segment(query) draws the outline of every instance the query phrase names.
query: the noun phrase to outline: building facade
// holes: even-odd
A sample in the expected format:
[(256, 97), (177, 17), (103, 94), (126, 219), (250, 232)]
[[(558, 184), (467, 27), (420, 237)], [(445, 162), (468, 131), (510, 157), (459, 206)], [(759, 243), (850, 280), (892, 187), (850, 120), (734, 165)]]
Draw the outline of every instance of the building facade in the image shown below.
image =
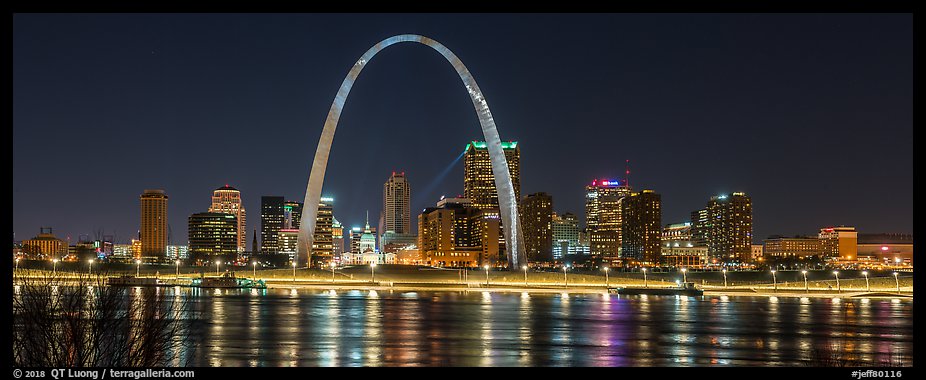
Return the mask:
[(707, 206), (707, 212), (708, 248), (711, 259), (721, 262), (736, 261), (748, 263), (751, 257), (752, 233), (752, 205), (751, 200), (744, 192), (736, 192), (731, 195), (712, 196)]
[(236, 237), (236, 248), (238, 253), (242, 253), (246, 251), (246, 212), (243, 205), (240, 191), (226, 184), (225, 186), (217, 189), (213, 192), (211, 205), (208, 210), (211, 213), (225, 213), (234, 215), (236, 219)]
[(525, 196), (521, 203), (521, 220), (528, 262), (547, 262), (553, 260), (553, 202), (552, 198), (548, 193), (540, 192)]
[(27, 259), (34, 260), (50, 260), (59, 259), (68, 254), (68, 244), (64, 241), (54, 236), (52, 229), (43, 227), (37, 236), (22, 242), (22, 252)]
[(651, 190), (644, 190), (621, 199), (621, 244), (622, 248), (621, 256), (626, 262), (647, 265), (655, 265), (659, 263), (661, 255), (661, 237), (662, 233), (661, 208), (661, 195)]
[(464, 198), (444, 198), (436, 207), (426, 208), (419, 216), (419, 228), (418, 249), (421, 260), (427, 265), (446, 267), (480, 267), (484, 265), (496, 266), (499, 262), (499, 248), (498, 244), (499, 218), (473, 206), (469, 200)]
[(856, 256), (858, 248), (858, 233), (854, 227), (841, 226), (833, 227), (821, 228), (817, 238), (821, 241), (822, 256), (844, 260), (851, 260), (853, 256)]
[(168, 241), (168, 232), (167, 207), (168, 197), (163, 190), (145, 190), (140, 196), (141, 215), (140, 232), (140, 239), (142, 243), (142, 256), (145, 261), (153, 261), (164, 260), (166, 257), (166, 248)]
[(392, 174), (383, 185), (383, 203), (380, 221), (379, 232), (383, 234), (390, 232), (397, 234), (411, 234), (410, 186), (404, 172), (392, 172)]
[(189, 256), (197, 264), (207, 264), (216, 260), (231, 261), (237, 259), (238, 249), (238, 221), (234, 214), (225, 213), (206, 212), (191, 215), (188, 220), (189, 244)]
[[(311, 255), (313, 267), (323, 267), (330, 264), (333, 259), (333, 206), (334, 200), (330, 197), (321, 197), (316, 218), (316, 223)], [(300, 228), (294, 224), (293, 229)], [(300, 216), (302, 211), (299, 209)]]
[(279, 253), (279, 248), (278, 235), (280, 230), (284, 228), (284, 197), (280, 196), (261, 196), (261, 241), (260, 252), (266, 255)]
[(774, 236), (764, 240), (763, 247), (763, 254), (766, 260), (771, 259), (807, 259), (821, 256), (824, 254), (822, 240), (815, 237), (802, 237), (804, 236), (788, 237)]
[(567, 256), (571, 256), (588, 252), (581, 252), (579, 245), (579, 238), (580, 232), (578, 219), (576, 215), (568, 212), (561, 215), (554, 213), (552, 220), (552, 255), (554, 260), (562, 260)]
[(620, 201), (625, 197), (630, 195), (632, 191), (630, 186), (617, 180), (603, 180), (595, 179), (591, 184), (586, 186), (585, 191), (586, 231), (588, 236), (591, 255), (606, 265), (613, 265), (619, 259), (622, 246), (621, 237), (621, 231), (622, 217)]

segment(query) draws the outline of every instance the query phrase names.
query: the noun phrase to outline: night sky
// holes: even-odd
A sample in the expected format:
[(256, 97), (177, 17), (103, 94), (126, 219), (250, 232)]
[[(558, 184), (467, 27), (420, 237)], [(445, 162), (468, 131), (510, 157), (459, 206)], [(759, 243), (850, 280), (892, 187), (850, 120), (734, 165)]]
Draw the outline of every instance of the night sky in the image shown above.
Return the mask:
[[(139, 195), (146, 189), (164, 189), (168, 195), (172, 244), (186, 244), (188, 215), (208, 209), (212, 189), (228, 184), (241, 190), (248, 216), (248, 248), (259, 223), (260, 195), (281, 195), (301, 202), (324, 119), (344, 76), (364, 51), (387, 36), (405, 33), (423, 34), (444, 44), (461, 58), (483, 90), (503, 139), (521, 142), (522, 195), (543, 191), (552, 194), (556, 212), (572, 211), (584, 220), (584, 186), (594, 178), (622, 177), (625, 159), (631, 160), (631, 186), (662, 194), (663, 224), (686, 221), (691, 211), (703, 207), (711, 195), (744, 191), (753, 198), (755, 242), (773, 234), (815, 234), (821, 226), (855, 225), (861, 233), (912, 232), (912, 46), (912, 15), (852, 14), (446, 15), (107, 14), (103, 15), (16, 14), (13, 18), (13, 239), (29, 239), (49, 225), (60, 238), (103, 231), (122, 243), (134, 237), (139, 227)], [(419, 44), (400, 44), (384, 50), (367, 65), (348, 98), (332, 148), (323, 194), (335, 197), (335, 217), (347, 226), (362, 225), (366, 209), (374, 226), (380, 213), (383, 183), (393, 170), (406, 172), (412, 187), (412, 217), (443, 195), (463, 194), (463, 167), (458, 159), (468, 141), (483, 138), (471, 101), (452, 67), (437, 53)]]

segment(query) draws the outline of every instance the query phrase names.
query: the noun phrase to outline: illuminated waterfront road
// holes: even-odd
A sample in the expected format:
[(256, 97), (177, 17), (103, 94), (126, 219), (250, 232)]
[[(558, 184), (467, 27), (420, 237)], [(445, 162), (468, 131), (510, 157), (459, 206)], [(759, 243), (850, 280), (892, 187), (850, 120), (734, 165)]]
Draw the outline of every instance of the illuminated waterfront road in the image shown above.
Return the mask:
[(912, 365), (913, 331), (912, 300), (895, 299), (858, 299), (738, 297), (633, 297), (598, 294), (567, 294), (460, 292), (410, 292), (394, 291), (286, 289), (204, 291), (184, 288), (179, 291), (194, 302), (192, 316), (201, 320), (190, 332), (195, 345), (187, 352), (188, 364), (208, 366), (440, 366), (551, 366), (796, 365), (813, 364), (813, 352), (876, 365), (891, 362)]

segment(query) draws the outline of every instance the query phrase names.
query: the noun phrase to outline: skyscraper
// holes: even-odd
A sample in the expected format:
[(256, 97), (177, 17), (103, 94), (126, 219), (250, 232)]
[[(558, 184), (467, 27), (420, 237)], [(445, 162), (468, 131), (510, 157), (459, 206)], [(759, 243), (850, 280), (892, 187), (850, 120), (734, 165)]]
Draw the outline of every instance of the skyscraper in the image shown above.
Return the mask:
[(621, 216), (620, 200), (631, 193), (631, 188), (628, 184), (621, 185), (618, 180), (601, 180), (595, 179), (591, 184), (586, 186), (585, 206), (586, 212), (586, 232), (588, 236), (590, 245), (590, 254), (603, 262), (611, 264), (618, 259), (621, 246)]
[(410, 187), (404, 172), (392, 172), (392, 176), (383, 184), (383, 203), (381, 223), (379, 228), (380, 233), (393, 232), (399, 234), (406, 234), (411, 232), (410, 213)]
[(652, 265), (658, 264), (661, 254), (661, 196), (651, 190), (643, 190), (642, 192), (634, 193), (621, 199), (621, 244), (622, 248), (621, 257), (627, 260), (643, 264)]
[(234, 214), (228, 213), (218, 213), (209, 212), (192, 214), (188, 219), (189, 243), (189, 255), (197, 264), (210, 264), (216, 260), (226, 261), (235, 259), (238, 253), (238, 221)]
[(702, 246), (706, 247), (708, 243), (708, 237), (709, 233), (708, 224), (708, 213), (706, 208), (702, 209), (696, 210), (691, 213), (690, 221), (691, 229), (691, 242), (693, 246)]
[(708, 253), (712, 260), (716, 258), (719, 262), (732, 261), (749, 262), (751, 258), (752, 234), (752, 211), (751, 200), (744, 192), (736, 192), (731, 195), (724, 195), (712, 196), (707, 206)]
[[(333, 236), (332, 232), (333, 222), (333, 198), (329, 197), (321, 197), (318, 210), (315, 228), (314, 239), (312, 246), (312, 266), (321, 267), (330, 263), (333, 258), (333, 249), (332, 244)], [(301, 219), (301, 206), (298, 211)], [(298, 230), (298, 225), (294, 225), (293, 228)], [(299, 218), (294, 218), (294, 220), (299, 220)]]
[(154, 261), (166, 259), (166, 249), (168, 236), (167, 217), (167, 205), (168, 197), (163, 190), (145, 190), (140, 197), (141, 211), (141, 228), (140, 230), (142, 249), (141, 255), (145, 261)]
[[(466, 145), (464, 153), (464, 197), (470, 200), (472, 207), (482, 210), (487, 217), (491, 216), (500, 217), (498, 194), (494, 179), (494, 176), (486, 142), (482, 141), (472, 141)], [(508, 165), (510, 177), (514, 188), (516, 202), (520, 205), (521, 196), (520, 187), (520, 148), (517, 141), (500, 142)], [(499, 223), (499, 254), (506, 257), (505, 238), (503, 227), (503, 223)]]
[(237, 242), (236, 240), (237, 251), (240, 253), (246, 251), (246, 213), (243, 205), (240, 191), (226, 184), (225, 186), (214, 190), (212, 197), (212, 202), (208, 211), (211, 213), (227, 213), (235, 216), (237, 224)]
[(577, 215), (567, 212), (561, 216), (554, 213), (552, 220), (552, 255), (554, 260), (562, 260), (568, 255), (574, 255), (578, 253), (579, 241), (579, 228)]
[[(283, 229), (299, 229), (301, 221), (303, 207), (303, 203), (294, 201), (287, 201), (283, 203)], [(325, 200), (321, 201), (325, 203)]]
[[(494, 175), (486, 143), (482, 141), (472, 141), (466, 145), (464, 160), (464, 197), (472, 201), (472, 206), (483, 210), (499, 208), (498, 195), (494, 179)], [(501, 143), (507, 161), (516, 199), (520, 200), (520, 149), (516, 141)]]
[(404, 172), (392, 172), (391, 177), (383, 184), (383, 206), (379, 223), (379, 238), (380, 250), (384, 252), (394, 252), (400, 249), (416, 243), (417, 236), (411, 233), (410, 186)]
[(276, 254), (279, 250), (278, 236), (279, 232), (284, 226), (284, 197), (280, 196), (261, 196), (261, 243), (260, 252), (263, 254)]
[(553, 214), (553, 202), (552, 198), (549, 194), (542, 192), (527, 195), (522, 201), (521, 214), (521, 219), (524, 236), (525, 248), (529, 262), (546, 261), (550, 261), (553, 259), (552, 248), (553, 238), (552, 234)]

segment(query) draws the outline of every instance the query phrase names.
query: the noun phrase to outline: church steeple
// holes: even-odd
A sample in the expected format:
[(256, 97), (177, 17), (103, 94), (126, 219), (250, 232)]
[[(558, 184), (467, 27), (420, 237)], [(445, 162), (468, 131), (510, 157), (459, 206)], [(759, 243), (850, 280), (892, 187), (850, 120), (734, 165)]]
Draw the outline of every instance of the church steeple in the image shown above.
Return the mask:
[(366, 214), (366, 220), (364, 233), (371, 233), (369, 222), (369, 213), (367, 209)]

